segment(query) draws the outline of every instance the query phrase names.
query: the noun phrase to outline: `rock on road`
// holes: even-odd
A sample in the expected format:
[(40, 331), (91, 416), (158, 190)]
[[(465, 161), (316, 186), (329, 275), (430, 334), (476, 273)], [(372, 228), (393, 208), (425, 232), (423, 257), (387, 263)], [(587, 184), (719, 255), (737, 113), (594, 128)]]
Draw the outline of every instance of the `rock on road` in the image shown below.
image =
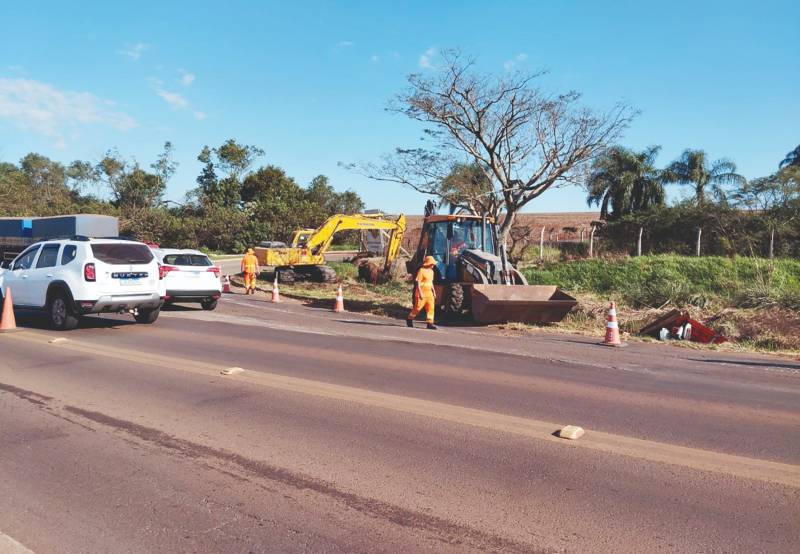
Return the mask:
[[(436, 333), (401, 327), (396, 321), (265, 302), (262, 297), (225, 296), (216, 312), (177, 308), (166, 311), (154, 326), (136, 325), (124, 317), (90, 318), (79, 330), (61, 335), (44, 330), (36, 318), (19, 315), (24, 330), (0, 338), (0, 543), (41, 552), (797, 552), (800, 529), (800, 364), (771, 357), (736, 355), (655, 345), (633, 345), (621, 352), (596, 346), (594, 340), (545, 334), (510, 338), (471, 328), (445, 328)], [(588, 434), (574, 443), (551, 435), (564, 424), (582, 425)], [(221, 375), (227, 367), (242, 367), (244, 373)]]

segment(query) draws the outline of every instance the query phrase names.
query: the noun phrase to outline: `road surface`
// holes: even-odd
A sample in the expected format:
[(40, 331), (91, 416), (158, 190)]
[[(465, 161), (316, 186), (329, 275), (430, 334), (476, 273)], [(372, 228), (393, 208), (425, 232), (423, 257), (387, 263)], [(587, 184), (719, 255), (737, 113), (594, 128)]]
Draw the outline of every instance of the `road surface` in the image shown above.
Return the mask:
[[(408, 329), (392, 320), (307, 308), (296, 303), (270, 304), (261, 296), (226, 295), (216, 312), (177, 307), (163, 313), (156, 325), (135, 325), (128, 317), (93, 317), (74, 333), (47, 332), (38, 318), (17, 314), (24, 330), (0, 337), (0, 546), (50, 552), (796, 552), (800, 538), (800, 362), (637, 343), (624, 350), (606, 349), (587, 338), (552, 335), (510, 336), (473, 328)], [(565, 423), (583, 426), (588, 434), (573, 443), (551, 435)]]

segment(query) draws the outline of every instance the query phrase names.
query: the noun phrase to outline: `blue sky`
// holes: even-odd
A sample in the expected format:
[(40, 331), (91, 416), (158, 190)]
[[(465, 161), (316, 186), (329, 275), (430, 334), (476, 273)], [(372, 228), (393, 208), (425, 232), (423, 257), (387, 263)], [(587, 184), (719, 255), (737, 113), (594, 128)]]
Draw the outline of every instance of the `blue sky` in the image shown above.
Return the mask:
[[(551, 91), (580, 90), (587, 105), (603, 109), (622, 99), (641, 110), (622, 143), (635, 148), (662, 144), (660, 163), (669, 163), (686, 147), (703, 148), (713, 157), (730, 157), (748, 179), (773, 172), (781, 158), (800, 141), (800, 3), (791, 1), (727, 2), (532, 1), (354, 2), (139, 2), (4, 2), (0, 8), (0, 161), (14, 162), (31, 150), (65, 162), (75, 159), (98, 161), (109, 147), (146, 165), (153, 161), (166, 140), (172, 141), (180, 168), (169, 184), (168, 197), (180, 201), (201, 169), (195, 157), (204, 144), (215, 146), (232, 137), (267, 151), (261, 163), (277, 163), (304, 185), (318, 174), (329, 175), (335, 188), (357, 190), (371, 207), (419, 214), (425, 197), (396, 185), (374, 182), (338, 167), (337, 162), (373, 161), (398, 146), (415, 146), (420, 131), (416, 124), (384, 111), (387, 101), (404, 87), (406, 76), (436, 64), (435, 50), (455, 46), (478, 58), (481, 70), (502, 73), (508, 69), (549, 70), (541, 85)], [(587, 210), (581, 189), (550, 190), (528, 207), (529, 212)]]

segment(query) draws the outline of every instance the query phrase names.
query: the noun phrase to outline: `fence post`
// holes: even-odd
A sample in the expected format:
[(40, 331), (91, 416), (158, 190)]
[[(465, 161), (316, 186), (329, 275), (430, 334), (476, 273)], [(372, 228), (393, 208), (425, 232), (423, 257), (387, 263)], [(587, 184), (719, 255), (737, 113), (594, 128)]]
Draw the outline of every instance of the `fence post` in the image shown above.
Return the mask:
[(584, 232), (585, 230), (582, 226), (580, 229), (580, 243), (583, 243), (584, 241)]
[(769, 246), (769, 258), (772, 259), (774, 258), (774, 237), (775, 231), (774, 226), (771, 230)]
[(544, 259), (544, 250), (543, 252), (544, 244), (544, 238), (545, 226), (543, 226), (541, 230), (540, 237), (540, 256), (539, 254), (540, 261)]
[(637, 248), (637, 257), (641, 257), (642, 253), (642, 243), (643, 227), (640, 227), (638, 235)]
[(701, 254), (701, 244), (702, 228), (698, 227), (697, 232), (696, 251), (696, 255), (698, 258)]
[(596, 229), (597, 228), (593, 225), (590, 233), (589, 252), (589, 258), (593, 257), (593, 249), (594, 237)]

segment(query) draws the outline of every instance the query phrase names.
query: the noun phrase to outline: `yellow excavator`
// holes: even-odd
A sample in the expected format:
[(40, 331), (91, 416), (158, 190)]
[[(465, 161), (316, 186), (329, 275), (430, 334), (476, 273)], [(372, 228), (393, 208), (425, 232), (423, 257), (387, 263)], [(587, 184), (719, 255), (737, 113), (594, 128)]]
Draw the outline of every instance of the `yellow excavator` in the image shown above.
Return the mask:
[(303, 229), (295, 231), (291, 246), (274, 248), (270, 247), (255, 247), (255, 253), (261, 266), (274, 267), (280, 283), (289, 283), (303, 280), (318, 282), (334, 282), (338, 279), (334, 269), (325, 264), (325, 255), (337, 233), (345, 231), (382, 230), (390, 234), (386, 250), (384, 270), (388, 271), (397, 257), (406, 227), (406, 218), (402, 214), (395, 220), (387, 219), (381, 214), (356, 214), (352, 215), (338, 214), (328, 218), (318, 229)]

